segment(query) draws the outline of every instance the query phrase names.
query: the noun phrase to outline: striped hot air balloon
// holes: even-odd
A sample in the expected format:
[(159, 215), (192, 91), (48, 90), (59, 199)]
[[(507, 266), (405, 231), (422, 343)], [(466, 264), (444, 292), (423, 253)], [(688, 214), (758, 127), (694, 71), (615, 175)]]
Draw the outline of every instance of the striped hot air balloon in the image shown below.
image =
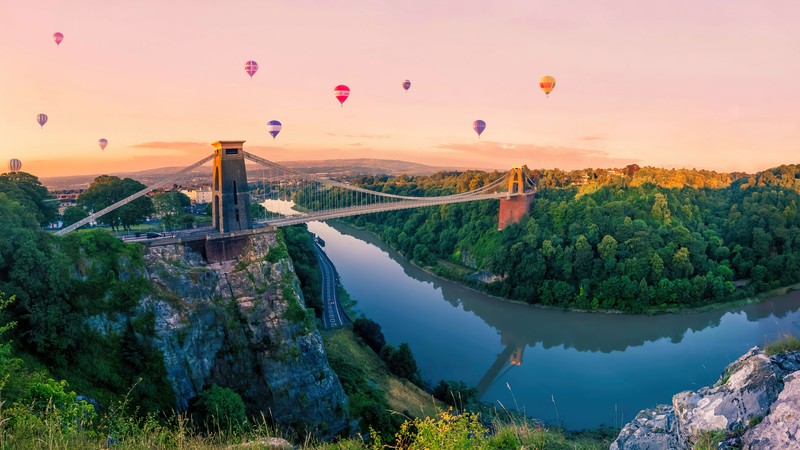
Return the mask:
[(248, 75), (252, 78), (254, 74), (258, 71), (258, 67), (259, 67), (257, 62), (252, 60), (250, 60), (245, 63), (245, 70)]
[(403, 87), (406, 92), (410, 89), (411, 85), (411, 84), (410, 80), (405, 80), (402, 85)]
[(273, 139), (276, 137), (281, 130), (282, 126), (281, 122), (280, 122), (276, 120), (272, 120), (267, 123), (268, 134), (272, 135)]
[(348, 86), (344, 85), (339, 85), (334, 88), (334, 92), (335, 96), (342, 106), (345, 101), (346, 101), (350, 94), (350, 90)]
[(16, 173), (20, 171), (22, 166), (22, 164), (20, 160), (15, 158), (13, 158), (9, 160), (8, 164), (8, 168), (10, 172)]
[(546, 95), (549, 99), (549, 93), (554, 89), (556, 85), (556, 81), (554, 77), (547, 75), (540, 78), (539, 83), (541, 89)]
[(40, 125), (40, 127), (44, 127), (43, 126), (48, 120), (48, 116), (45, 114), (42, 113), (37, 115), (37, 121)]
[(486, 127), (486, 125), (485, 121), (478, 119), (473, 122), (473, 128), (478, 135), (479, 139), (482, 132), (483, 132)]
[(64, 37), (64, 36), (61, 32), (57, 32), (53, 34), (53, 36), (54, 40), (58, 47), (59, 46), (62, 41)]

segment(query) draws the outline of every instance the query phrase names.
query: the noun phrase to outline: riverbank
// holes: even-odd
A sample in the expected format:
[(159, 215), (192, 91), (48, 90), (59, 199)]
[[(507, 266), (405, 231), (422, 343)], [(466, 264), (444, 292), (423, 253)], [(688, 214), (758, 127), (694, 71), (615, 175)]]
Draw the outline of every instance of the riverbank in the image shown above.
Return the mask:
[[(710, 303), (694, 307), (651, 308), (643, 311), (626, 311), (614, 309), (594, 309), (568, 308), (532, 303), (500, 296), (490, 293), (480, 287), (486, 283), (475, 282), (464, 278), (464, 274), (476, 272), (475, 270), (449, 261), (439, 261), (437, 266), (421, 266), (402, 252), (383, 240), (380, 235), (364, 227), (360, 227), (353, 224), (336, 220), (331, 220), (337, 225), (347, 227), (367, 234), (394, 250), (410, 264), (431, 275), (457, 284), (465, 288), (500, 301), (550, 310), (586, 313), (613, 314), (635, 314), (645, 316), (649, 316), (665, 314), (692, 314), (722, 310), (756, 304), (785, 295), (793, 291), (800, 291), (800, 283), (780, 287), (751, 296), (739, 299), (732, 299), (728, 301)], [(462, 274), (458, 277), (446, 276), (450, 271), (457, 271)], [(437, 270), (439, 266), (443, 270)]]

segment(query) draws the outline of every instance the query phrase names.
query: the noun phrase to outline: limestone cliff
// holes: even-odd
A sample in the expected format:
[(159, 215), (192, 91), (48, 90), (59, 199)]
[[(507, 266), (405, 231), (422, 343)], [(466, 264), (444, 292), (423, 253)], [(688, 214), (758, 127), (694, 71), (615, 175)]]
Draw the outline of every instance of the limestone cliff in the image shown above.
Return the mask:
[(200, 391), (213, 384), (229, 387), (240, 393), (252, 410), (258, 410), (282, 424), (301, 427), (322, 436), (329, 436), (347, 427), (347, 399), (338, 378), (329, 365), (319, 332), (315, 329), (313, 314), (306, 310), (298, 282), (284, 244), (278, 241), (274, 232), (249, 236), (244, 251), (237, 260), (208, 265), (199, 254), (180, 244), (152, 246), (145, 250), (145, 268), (153, 289), (140, 305), (140, 314), (150, 314), (155, 320), (155, 344), (163, 354), (168, 378), (176, 393), (175, 408), (183, 412)]
[(776, 449), (800, 448), (800, 352), (790, 352), (769, 357), (757, 348), (753, 348), (726, 368), (715, 386), (677, 393), (672, 400), (672, 405), (660, 405), (653, 409), (643, 410), (623, 428), (611, 447), (612, 450), (679, 449), (690, 449), (703, 439), (714, 435), (713, 448)]

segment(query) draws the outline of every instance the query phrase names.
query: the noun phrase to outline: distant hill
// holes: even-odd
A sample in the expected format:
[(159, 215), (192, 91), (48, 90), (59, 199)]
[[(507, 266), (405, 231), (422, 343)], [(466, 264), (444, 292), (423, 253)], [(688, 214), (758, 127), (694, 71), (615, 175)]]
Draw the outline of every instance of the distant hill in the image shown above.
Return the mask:
[[(283, 166), (304, 173), (327, 176), (372, 175), (429, 175), (440, 171), (467, 170), (465, 168), (438, 166), (432, 166), (406, 161), (361, 158), (357, 159), (324, 160), (304, 161), (291, 161), (279, 162)], [(49, 190), (81, 189), (86, 188), (100, 174), (42, 178), (40, 180)], [(148, 185), (182, 169), (184, 167), (162, 167), (136, 172), (126, 172), (122, 171), (108, 174), (122, 177), (129, 177)], [(209, 165), (197, 168), (182, 178), (177, 184), (182, 185), (191, 185), (206, 184), (210, 182), (210, 172)], [(260, 175), (260, 166), (248, 162), (247, 166), (251, 179), (257, 179)]]

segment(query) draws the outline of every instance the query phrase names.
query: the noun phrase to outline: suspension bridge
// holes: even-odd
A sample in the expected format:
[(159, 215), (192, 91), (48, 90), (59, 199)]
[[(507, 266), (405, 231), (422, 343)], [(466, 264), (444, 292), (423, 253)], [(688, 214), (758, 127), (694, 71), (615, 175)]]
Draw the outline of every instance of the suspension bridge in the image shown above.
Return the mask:
[[(366, 189), (349, 183), (311, 174), (306, 174), (244, 151), (242, 141), (219, 141), (214, 144), (214, 152), (174, 174), (152, 184), (130, 196), (91, 214), (87, 217), (60, 230), (55, 233), (62, 236), (95, 221), (102, 216), (166, 185), (174, 184), (180, 177), (213, 160), (212, 185), (212, 225), (218, 233), (227, 233), (252, 229), (256, 225), (279, 227), (324, 220), (381, 212), (485, 200), (499, 200), (501, 204), (498, 229), (520, 220), (528, 211), (536, 186), (520, 167), (516, 167), (483, 186), (465, 192), (449, 195), (424, 197), (400, 195)], [(283, 200), (294, 197), (302, 210), (287, 214), (272, 213), (261, 220), (251, 217), (250, 204), (255, 201), (262, 203), (267, 200)], [(258, 165), (261, 171), (261, 184), (248, 182), (245, 159)], [(251, 193), (250, 184), (255, 186)]]

